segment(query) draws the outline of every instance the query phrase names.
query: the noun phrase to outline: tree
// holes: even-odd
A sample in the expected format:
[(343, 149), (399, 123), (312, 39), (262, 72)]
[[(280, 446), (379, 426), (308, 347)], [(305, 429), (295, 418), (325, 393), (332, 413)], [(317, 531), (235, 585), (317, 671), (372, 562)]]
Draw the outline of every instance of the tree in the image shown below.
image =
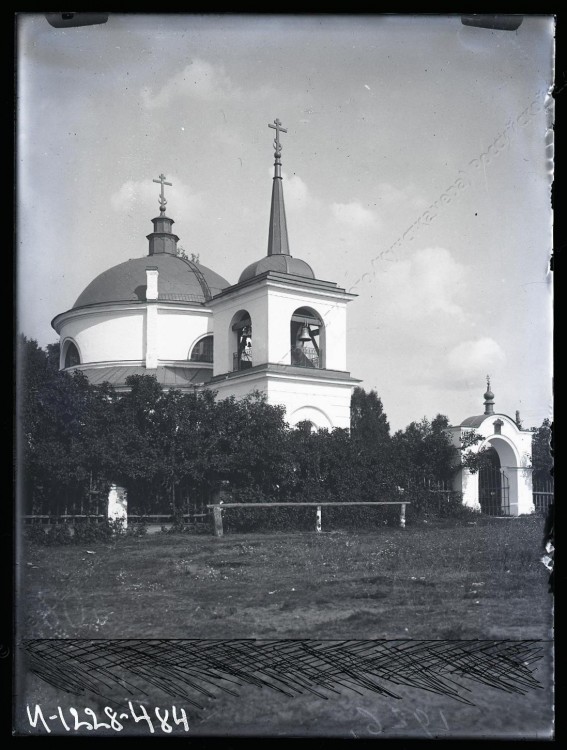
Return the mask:
[(46, 352), (33, 341), (20, 334), (17, 341), (18, 382), (17, 393), (18, 462), (20, 474), (20, 488), (29, 511), (61, 513), (88, 498), (89, 468), (85, 445), (85, 416), (91, 393), (87, 378), (80, 371), (72, 374), (58, 371), (58, 347), (52, 346)]
[(228, 480), (234, 488), (241, 491), (245, 489), (259, 497), (273, 495), (283, 476), (289, 468), (286, 438), (285, 407), (268, 404), (265, 395), (255, 392), (237, 400), (233, 397), (216, 402), (213, 440), (209, 450), (211, 471), (211, 478), (218, 480)]
[(374, 389), (367, 393), (364, 389), (357, 386), (353, 391), (351, 398), (351, 434), (358, 443), (366, 443), (375, 446), (384, 446), (388, 443), (390, 436), (390, 427), (380, 398)]
[(403, 431), (396, 432), (392, 439), (392, 446), (397, 475), (406, 482), (432, 481), (436, 482), (449, 480), (453, 474), (458, 463), (458, 454), (449, 437), (447, 430), (449, 421), (447, 417), (439, 414), (430, 422), (425, 416), (420, 422), (413, 422)]
[(380, 398), (374, 389), (367, 393), (363, 388), (355, 387), (351, 399), (351, 429), (352, 447), (347, 457), (352, 482), (351, 495), (352, 499), (368, 500), (379, 499), (386, 495), (390, 496), (396, 484), (392, 460), (392, 443), (389, 424)]
[(540, 481), (549, 480), (553, 475), (553, 426), (549, 419), (546, 418), (540, 427), (533, 430), (534, 433), (532, 445), (532, 456), (533, 478)]

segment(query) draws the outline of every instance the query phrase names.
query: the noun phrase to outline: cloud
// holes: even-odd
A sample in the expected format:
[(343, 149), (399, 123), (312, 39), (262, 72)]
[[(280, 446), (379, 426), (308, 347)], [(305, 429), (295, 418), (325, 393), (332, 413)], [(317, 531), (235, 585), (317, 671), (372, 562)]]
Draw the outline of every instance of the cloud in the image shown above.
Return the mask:
[(154, 95), (149, 87), (143, 87), (141, 94), (143, 104), (149, 109), (166, 107), (174, 101), (192, 97), (203, 100), (209, 101), (230, 98), (238, 98), (242, 92), (233, 83), (222, 65), (214, 65), (200, 58), (196, 58), (180, 72), (176, 74)]
[(493, 372), (499, 369), (506, 362), (506, 355), (499, 343), (490, 337), (481, 337), (481, 338), (460, 342), (447, 354), (446, 361), (448, 368), (458, 383), (468, 384), (472, 382), (482, 382), (487, 372)]
[(421, 195), (417, 187), (414, 183), (409, 183), (405, 187), (401, 188), (391, 183), (386, 182), (382, 182), (377, 184), (373, 192), (373, 196), (377, 206), (381, 209), (387, 208), (390, 210), (395, 207), (402, 207), (406, 210), (410, 208), (418, 210), (426, 208), (429, 204)]
[[(160, 185), (151, 179), (146, 179), (139, 181), (129, 180), (122, 184), (120, 188), (110, 196), (111, 207), (117, 212), (128, 213), (142, 208), (145, 212), (153, 206), (157, 216), (159, 208)], [(189, 187), (173, 174), (172, 178), (168, 176), (167, 181), (174, 185), (175, 197), (171, 199), (171, 207), (167, 207), (170, 217), (174, 214), (180, 215), (188, 212), (194, 212), (202, 208), (202, 200), (200, 196), (192, 193)], [(168, 201), (167, 186), (165, 196)]]
[(458, 300), (462, 293), (466, 281), (467, 269), (453, 258), (449, 250), (439, 247), (419, 249), (408, 259), (394, 263), (378, 264), (376, 276), (382, 314), (387, 311), (396, 318), (419, 322), (434, 313), (462, 320), (464, 312)]
[(294, 210), (299, 210), (307, 208), (315, 201), (306, 184), (298, 175), (293, 175), (289, 177), (284, 174), (284, 193), (286, 206)]
[(355, 201), (350, 203), (331, 203), (331, 209), (332, 213), (335, 218), (342, 223), (346, 224), (353, 228), (362, 228), (372, 226), (377, 223), (377, 218), (373, 212)]

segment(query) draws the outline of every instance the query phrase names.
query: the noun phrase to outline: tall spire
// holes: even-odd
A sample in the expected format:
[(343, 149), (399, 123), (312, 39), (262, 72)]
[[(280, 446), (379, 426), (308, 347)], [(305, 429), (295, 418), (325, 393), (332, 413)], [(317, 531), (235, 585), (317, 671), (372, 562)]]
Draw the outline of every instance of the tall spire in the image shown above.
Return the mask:
[(287, 129), (283, 128), (279, 119), (275, 119), (273, 124), (268, 124), (269, 127), (276, 130), (276, 137), (274, 140), (274, 153), (275, 159), (270, 218), (268, 246), (268, 256), (276, 254), (281, 254), (290, 255), (289, 248), (281, 171), (281, 153), (282, 147), (280, 143), (279, 136), (280, 132), (287, 133)]
[(485, 400), (484, 403), (485, 408), (484, 415), (490, 415), (494, 414), (494, 395), (491, 390), (490, 385), (490, 378), (487, 374), (487, 390), (484, 395)]

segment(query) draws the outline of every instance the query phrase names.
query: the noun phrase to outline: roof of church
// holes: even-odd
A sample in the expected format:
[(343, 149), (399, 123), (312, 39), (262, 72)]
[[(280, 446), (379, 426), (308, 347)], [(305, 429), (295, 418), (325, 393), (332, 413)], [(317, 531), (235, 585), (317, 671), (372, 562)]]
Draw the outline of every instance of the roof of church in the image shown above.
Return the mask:
[(315, 279), (315, 274), (309, 265), (303, 260), (284, 254), (273, 254), (264, 257), (247, 266), (241, 274), (239, 278), (239, 283), (260, 275), (268, 271), (275, 271)]
[(90, 384), (97, 385), (107, 382), (114, 386), (125, 386), (126, 377), (133, 375), (154, 375), (160, 384), (167, 387), (178, 388), (185, 386), (191, 386), (209, 381), (212, 376), (212, 368), (205, 368), (168, 365), (160, 366), (153, 370), (140, 365), (122, 366), (90, 367), (83, 365), (80, 369), (88, 377)]
[(492, 415), (483, 414), (481, 415), (474, 416), (464, 419), (460, 424), (461, 427), (479, 427), (482, 423), (488, 417), (496, 415), (492, 414)]
[(467, 418), (461, 422), (459, 426), (464, 427), (479, 427), (483, 421), (489, 418), (496, 418), (504, 416), (512, 422), (515, 423), (514, 419), (506, 414), (493, 412), (495, 413), (485, 414), (474, 416)]
[[(494, 394), (491, 390), (490, 383), (490, 377), (487, 375), (487, 389), (484, 395), (485, 412), (482, 414), (469, 417), (463, 420), (458, 427), (478, 428), (486, 419), (503, 416), (505, 417), (515, 424), (517, 424), (515, 420), (505, 414), (494, 412)], [(524, 431), (520, 428), (521, 431)]]
[(200, 303), (201, 305), (230, 285), (228, 281), (207, 267), (168, 253), (162, 253), (129, 260), (104, 271), (89, 284), (77, 299), (73, 307), (77, 308), (92, 305), (117, 302), (146, 301), (146, 269), (150, 267), (157, 268), (159, 273), (158, 288), (158, 300)]

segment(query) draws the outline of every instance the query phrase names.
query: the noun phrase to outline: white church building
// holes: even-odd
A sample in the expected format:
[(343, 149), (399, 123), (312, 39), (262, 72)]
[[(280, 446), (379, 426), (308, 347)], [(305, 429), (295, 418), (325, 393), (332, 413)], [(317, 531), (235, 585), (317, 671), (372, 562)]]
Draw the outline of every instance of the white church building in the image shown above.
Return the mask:
[(275, 119), (275, 158), (267, 253), (242, 271), (237, 283), (232, 285), (218, 273), (188, 258), (178, 248), (178, 236), (172, 231), (174, 221), (166, 215), (165, 176), (153, 181), (161, 184), (160, 215), (153, 219), (147, 255), (118, 264), (97, 276), (82, 292), (71, 309), (56, 316), (51, 324), (60, 337), (61, 351), (60, 369), (83, 371), (94, 385), (107, 381), (118, 390), (126, 390), (126, 377), (135, 374), (153, 374), (163, 387), (186, 391), (212, 387), (220, 398), (240, 397), (255, 390), (265, 394), (269, 403), (285, 405), (287, 422), (292, 426), (307, 419), (317, 428), (349, 428), (351, 392), (358, 381), (347, 370), (346, 351), (347, 305), (355, 296), (331, 281), (317, 279), (309, 263), (290, 254), (282, 184), (280, 132), (287, 132)]
[[(242, 397), (255, 390), (264, 393), (269, 403), (285, 405), (287, 422), (292, 426), (308, 420), (317, 428), (349, 428), (351, 392), (358, 381), (347, 371), (347, 304), (355, 298), (334, 282), (317, 278), (309, 263), (290, 254), (282, 182), (280, 133), (286, 131), (277, 120), (268, 126), (275, 130), (275, 156), (267, 253), (243, 269), (237, 283), (232, 285), (218, 273), (190, 259), (178, 247), (178, 236), (172, 231), (174, 220), (166, 216), (165, 175), (153, 181), (161, 185), (160, 215), (152, 220), (154, 229), (148, 236), (148, 254), (119, 264), (98, 275), (82, 292), (71, 309), (56, 316), (51, 324), (61, 339), (60, 369), (81, 369), (93, 384), (108, 382), (118, 391), (127, 389), (126, 377), (136, 374), (154, 375), (162, 387), (191, 391), (212, 387), (219, 398)], [(454, 445), (459, 449), (462, 438), (471, 432), (483, 438), (472, 450), (486, 448), (490, 465), (475, 475), (464, 469), (456, 476), (454, 489), (462, 492), (464, 504), (492, 515), (516, 515), (532, 512), (531, 457), (532, 432), (523, 430), (506, 414), (494, 414), (494, 397), (488, 383), (484, 414), (471, 417), (448, 430)]]

